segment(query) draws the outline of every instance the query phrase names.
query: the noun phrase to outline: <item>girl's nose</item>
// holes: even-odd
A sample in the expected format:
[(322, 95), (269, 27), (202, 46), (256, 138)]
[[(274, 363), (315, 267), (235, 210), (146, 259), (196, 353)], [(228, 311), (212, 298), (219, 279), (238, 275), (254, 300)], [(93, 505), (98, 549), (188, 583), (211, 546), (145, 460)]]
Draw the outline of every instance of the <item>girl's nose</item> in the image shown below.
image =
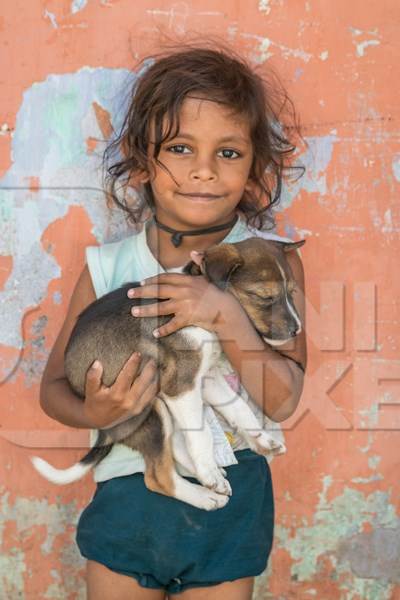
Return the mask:
[(196, 180), (207, 181), (211, 181), (217, 178), (216, 168), (211, 161), (203, 161), (202, 163), (198, 162), (192, 169), (190, 175), (191, 179)]

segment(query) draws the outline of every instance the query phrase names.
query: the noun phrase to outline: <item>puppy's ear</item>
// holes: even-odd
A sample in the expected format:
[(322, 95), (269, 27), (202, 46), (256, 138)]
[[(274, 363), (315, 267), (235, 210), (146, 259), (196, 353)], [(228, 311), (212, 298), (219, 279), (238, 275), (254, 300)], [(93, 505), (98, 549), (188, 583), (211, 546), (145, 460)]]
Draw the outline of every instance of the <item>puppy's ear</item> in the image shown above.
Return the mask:
[(288, 252), (296, 249), (304, 245), (306, 241), (307, 240), (299, 240), (301, 241), (293, 242), (280, 242), (278, 243), (282, 245), (282, 249), (286, 252)]
[(243, 260), (237, 251), (231, 246), (219, 247), (217, 252), (208, 254), (204, 260), (205, 266), (205, 273), (211, 282), (224, 291), (227, 287), (234, 272), (243, 264)]
[(192, 256), (193, 260), (186, 264), (183, 270), (184, 274), (194, 275), (194, 276), (203, 274), (204, 268), (203, 262), (205, 253), (204, 251), (193, 251), (189, 254)]
[(182, 271), (183, 274), (186, 274), (194, 276), (201, 275), (201, 270), (199, 265), (192, 261), (189, 261), (184, 267)]

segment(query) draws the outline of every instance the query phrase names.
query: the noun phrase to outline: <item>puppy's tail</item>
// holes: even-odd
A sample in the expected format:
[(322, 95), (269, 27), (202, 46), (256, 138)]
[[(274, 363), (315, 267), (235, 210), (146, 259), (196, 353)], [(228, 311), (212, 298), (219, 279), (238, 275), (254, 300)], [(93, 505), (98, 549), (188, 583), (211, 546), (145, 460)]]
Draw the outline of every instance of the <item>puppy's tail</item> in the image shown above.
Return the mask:
[(95, 444), (85, 456), (76, 464), (66, 469), (57, 469), (44, 460), (38, 457), (31, 457), (31, 461), (38, 472), (45, 478), (53, 483), (60, 485), (65, 485), (80, 479), (85, 475), (104, 458), (108, 455), (114, 444), (105, 444), (106, 435), (100, 430)]

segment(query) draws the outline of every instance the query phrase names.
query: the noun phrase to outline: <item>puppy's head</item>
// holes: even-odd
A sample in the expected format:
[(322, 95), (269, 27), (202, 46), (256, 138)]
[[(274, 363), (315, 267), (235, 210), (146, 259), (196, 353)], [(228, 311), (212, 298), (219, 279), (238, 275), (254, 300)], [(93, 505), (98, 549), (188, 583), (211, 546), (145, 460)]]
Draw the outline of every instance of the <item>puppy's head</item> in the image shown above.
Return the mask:
[(210, 281), (225, 292), (230, 283), (231, 278), (235, 270), (243, 264), (243, 260), (236, 248), (236, 244), (223, 244), (219, 246), (214, 246), (203, 252), (191, 253), (198, 255), (193, 257), (195, 259), (184, 266), (183, 273), (193, 275), (204, 275)]
[(297, 287), (285, 254), (302, 246), (306, 240), (295, 242), (281, 242), (255, 237), (232, 244), (222, 244), (214, 246), (196, 256), (184, 268), (183, 272), (192, 275), (203, 275), (222, 290), (228, 290), (237, 298), (262, 337), (271, 345), (279, 345), (285, 343), (301, 331), (301, 323), (293, 301), (293, 293)]

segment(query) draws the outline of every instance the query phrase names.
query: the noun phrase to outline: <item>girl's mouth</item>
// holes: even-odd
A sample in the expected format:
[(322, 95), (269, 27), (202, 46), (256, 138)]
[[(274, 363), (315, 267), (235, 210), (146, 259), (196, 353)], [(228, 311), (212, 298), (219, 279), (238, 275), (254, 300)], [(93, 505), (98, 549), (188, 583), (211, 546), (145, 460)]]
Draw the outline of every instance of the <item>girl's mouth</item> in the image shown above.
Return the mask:
[(187, 194), (179, 193), (179, 194), (192, 200), (199, 201), (207, 202), (221, 198), (221, 196), (214, 195), (210, 194)]

